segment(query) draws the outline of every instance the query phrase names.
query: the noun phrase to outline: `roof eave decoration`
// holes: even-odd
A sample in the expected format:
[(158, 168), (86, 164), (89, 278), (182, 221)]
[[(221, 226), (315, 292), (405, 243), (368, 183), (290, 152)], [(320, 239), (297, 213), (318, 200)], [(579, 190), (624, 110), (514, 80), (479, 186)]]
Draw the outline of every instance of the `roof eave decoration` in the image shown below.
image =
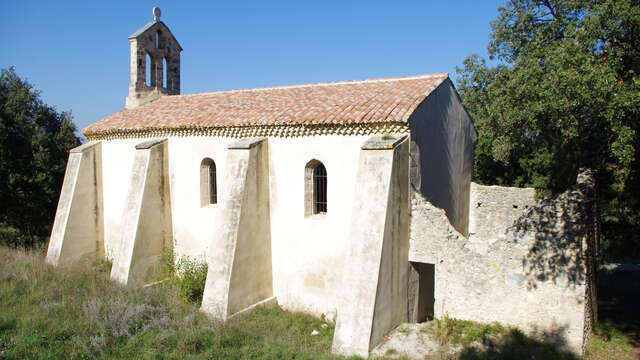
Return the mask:
[(141, 138), (201, 136), (208, 136), (238, 138), (269, 137), (295, 137), (329, 135), (356, 136), (367, 136), (379, 134), (408, 134), (410, 129), (408, 122), (377, 122), (375, 123), (339, 124), (275, 125), (249, 126), (228, 126), (208, 127), (204, 126), (192, 127), (121, 129), (93, 133), (82, 131), (89, 141)]

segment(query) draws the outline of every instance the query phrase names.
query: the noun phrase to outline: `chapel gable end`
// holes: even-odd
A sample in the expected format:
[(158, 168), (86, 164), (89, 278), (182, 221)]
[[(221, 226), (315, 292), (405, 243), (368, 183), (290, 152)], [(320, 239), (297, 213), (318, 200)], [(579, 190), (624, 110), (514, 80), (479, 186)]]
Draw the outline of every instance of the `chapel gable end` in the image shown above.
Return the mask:
[(126, 108), (131, 109), (152, 101), (164, 95), (180, 95), (180, 54), (182, 48), (169, 29), (160, 19), (161, 12), (158, 7), (153, 8), (154, 20), (135, 32), (129, 37), (130, 45), (130, 79), (129, 94), (126, 100)]

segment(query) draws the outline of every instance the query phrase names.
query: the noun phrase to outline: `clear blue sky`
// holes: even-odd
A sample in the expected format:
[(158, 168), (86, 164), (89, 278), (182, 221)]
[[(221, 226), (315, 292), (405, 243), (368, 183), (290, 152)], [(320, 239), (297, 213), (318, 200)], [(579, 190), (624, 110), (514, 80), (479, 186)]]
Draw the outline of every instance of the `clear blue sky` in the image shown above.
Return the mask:
[(473, 53), (485, 55), (490, 33), (489, 22), (497, 17), (497, 9), (505, 0), (415, 1), (162, 1), (133, 0), (121, 1), (56, 1), (0, 0), (0, 68), (14, 66), (19, 76), (26, 78), (40, 90), (44, 101), (60, 110), (71, 111), (79, 129), (123, 108), (129, 81), (129, 35), (152, 20), (151, 7), (160, 6), (163, 18), (184, 49), (181, 58), (181, 93), (194, 93), (219, 90), (447, 72), (452, 75), (465, 57)]

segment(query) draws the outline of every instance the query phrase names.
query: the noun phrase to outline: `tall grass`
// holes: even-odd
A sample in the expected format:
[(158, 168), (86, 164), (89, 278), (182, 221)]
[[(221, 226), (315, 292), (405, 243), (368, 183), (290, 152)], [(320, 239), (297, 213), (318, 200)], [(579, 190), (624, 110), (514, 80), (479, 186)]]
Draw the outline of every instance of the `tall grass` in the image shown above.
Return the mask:
[[(328, 359), (339, 358), (330, 354), (333, 326), (309, 315), (286, 312), (277, 307), (258, 309), (248, 315), (233, 320), (225, 325), (213, 322), (198, 311), (198, 304), (181, 301), (181, 290), (172, 282), (165, 282), (153, 287), (132, 290), (116, 285), (109, 280), (110, 263), (103, 262), (71, 270), (56, 269), (44, 264), (42, 252), (16, 250), (0, 247), (0, 358), (7, 359), (49, 358), (56, 359), (113, 358), (118, 359), (145, 358), (184, 359), (214, 358), (245, 359)], [(312, 330), (317, 330), (319, 334), (312, 336)]]

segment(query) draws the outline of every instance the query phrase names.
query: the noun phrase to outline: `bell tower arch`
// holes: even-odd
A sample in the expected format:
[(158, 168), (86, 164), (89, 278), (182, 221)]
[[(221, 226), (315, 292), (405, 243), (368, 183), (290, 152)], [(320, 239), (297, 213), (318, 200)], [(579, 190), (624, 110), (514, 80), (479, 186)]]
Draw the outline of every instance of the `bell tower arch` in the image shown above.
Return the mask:
[(180, 95), (180, 55), (182, 48), (166, 25), (160, 20), (161, 12), (158, 7), (153, 7), (154, 19), (129, 37), (130, 47), (130, 77), (129, 94), (126, 99), (126, 108), (131, 109), (152, 101), (164, 95)]

